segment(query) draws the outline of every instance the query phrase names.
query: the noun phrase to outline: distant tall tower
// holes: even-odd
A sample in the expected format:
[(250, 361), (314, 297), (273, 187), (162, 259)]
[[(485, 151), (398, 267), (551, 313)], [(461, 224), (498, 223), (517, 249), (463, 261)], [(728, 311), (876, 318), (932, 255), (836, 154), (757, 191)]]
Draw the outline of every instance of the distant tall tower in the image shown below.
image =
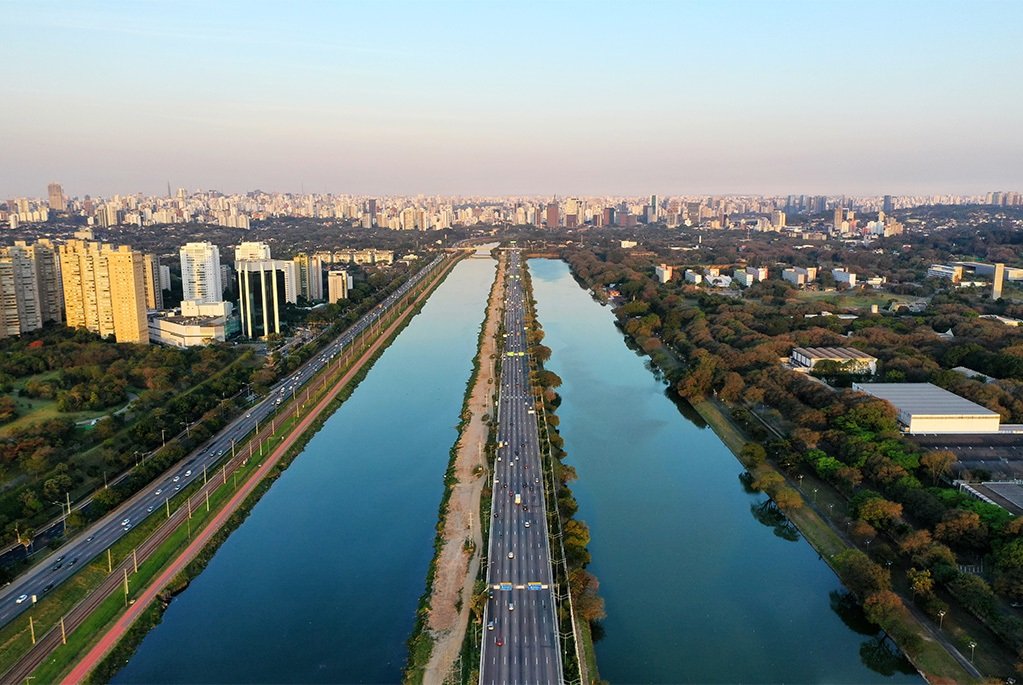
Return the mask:
[(994, 300), (1001, 299), (1005, 267), (1004, 263), (996, 263), (994, 266), (993, 282), (991, 299)]
[(833, 221), (834, 229), (835, 233), (840, 233), (843, 231), (842, 226), (844, 219), (845, 214), (844, 209), (840, 205), (834, 209), (834, 216)]
[(883, 210), (885, 214), (891, 214), (893, 210), (893, 199), (891, 195), (885, 195), (883, 199)]
[(556, 202), (552, 202), (547, 205), (546, 214), (547, 228), (552, 229), (557, 228), (560, 224), (559, 207)]
[(59, 211), (64, 211), (66, 207), (66, 203), (61, 185), (57, 183), (50, 183), (48, 186), (48, 202), (50, 210)]

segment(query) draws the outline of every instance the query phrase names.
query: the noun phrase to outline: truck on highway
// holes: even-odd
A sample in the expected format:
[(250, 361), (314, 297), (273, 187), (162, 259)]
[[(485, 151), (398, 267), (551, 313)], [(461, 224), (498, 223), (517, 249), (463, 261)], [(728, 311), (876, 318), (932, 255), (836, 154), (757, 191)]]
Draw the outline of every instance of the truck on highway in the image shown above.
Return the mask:
[(514, 501), (516, 505), (521, 505), (521, 494), (517, 493), (515, 495)]

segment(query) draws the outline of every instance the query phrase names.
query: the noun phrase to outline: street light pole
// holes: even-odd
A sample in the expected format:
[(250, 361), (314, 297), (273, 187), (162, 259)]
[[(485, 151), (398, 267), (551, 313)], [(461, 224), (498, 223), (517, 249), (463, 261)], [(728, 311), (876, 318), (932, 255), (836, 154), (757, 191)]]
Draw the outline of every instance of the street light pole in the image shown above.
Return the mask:
[(939, 610), (938, 614), (939, 616), (939, 630), (942, 629), (943, 621), (944, 616), (946, 615), (946, 611), (944, 610)]

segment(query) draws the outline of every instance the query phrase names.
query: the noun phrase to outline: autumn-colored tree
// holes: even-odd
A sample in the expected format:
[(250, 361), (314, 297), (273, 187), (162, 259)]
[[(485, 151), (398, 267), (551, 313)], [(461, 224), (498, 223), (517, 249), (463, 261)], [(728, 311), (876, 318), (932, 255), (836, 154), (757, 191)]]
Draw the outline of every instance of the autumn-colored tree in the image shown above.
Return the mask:
[(889, 590), (881, 590), (870, 594), (864, 599), (863, 607), (865, 616), (873, 623), (883, 627), (889, 624), (890, 620), (899, 613), (903, 606), (902, 601), (897, 594)]
[(849, 549), (837, 554), (834, 558), (835, 565), (846, 587), (856, 595), (865, 598), (876, 592), (891, 589), (890, 575), (888, 571), (869, 559), (867, 555), (858, 550)]
[(860, 505), (857, 512), (859, 517), (863, 520), (873, 525), (887, 526), (901, 517), (903, 506), (900, 504), (880, 497), (876, 497), (867, 500)]
[(766, 459), (766, 450), (760, 443), (748, 442), (741, 448), (739, 457), (745, 462), (755, 466), (763, 463)]
[(929, 531), (925, 530), (914, 530), (901, 539), (899, 545), (899, 549), (903, 554), (912, 555), (928, 547), (932, 542), (932, 537)]
[(907, 578), (910, 588), (914, 595), (929, 596), (933, 593), (934, 586), (934, 582), (931, 571), (927, 569), (918, 569), (914, 567), (907, 570)]
[(924, 454), (920, 459), (920, 464), (935, 484), (938, 479), (950, 472), (957, 459), (954, 453), (948, 450), (936, 450)]
[(779, 487), (772, 496), (778, 508), (785, 512), (796, 510), (803, 506), (803, 500), (799, 493), (790, 487)]
[(743, 379), (738, 373), (731, 371), (725, 374), (722, 386), (718, 392), (718, 397), (724, 401), (728, 402), (732, 402), (739, 399), (745, 386)]
[(750, 483), (752, 488), (771, 494), (781, 485), (785, 482), (784, 476), (774, 471), (766, 471)]
[(934, 534), (937, 539), (952, 545), (961, 547), (982, 548), (987, 542), (987, 528), (981, 520), (979, 515), (975, 512), (959, 509), (953, 509), (946, 513), (942, 521), (935, 526)]

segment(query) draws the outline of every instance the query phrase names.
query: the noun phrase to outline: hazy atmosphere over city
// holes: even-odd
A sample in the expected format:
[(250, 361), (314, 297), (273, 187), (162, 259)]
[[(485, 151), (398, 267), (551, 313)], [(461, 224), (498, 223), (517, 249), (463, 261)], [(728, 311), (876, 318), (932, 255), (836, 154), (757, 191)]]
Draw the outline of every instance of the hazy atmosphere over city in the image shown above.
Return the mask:
[(536, 685), (669, 684), (1016, 685), (1023, 671), (1023, 0), (359, 0), (0, 0), (0, 683)]
[(1023, 58), (1016, 32), (1023, 21), (1023, 3), (1010, 1), (642, 2), (4, 2), (0, 65), (6, 96), (0, 116), (0, 192), (30, 195), (58, 175), (70, 194), (152, 193), (171, 185), (237, 192), (250, 190), (405, 194), (882, 193), (980, 192), (992, 187), (1018, 186), (1023, 176), (1023, 91), (1018, 86)]

